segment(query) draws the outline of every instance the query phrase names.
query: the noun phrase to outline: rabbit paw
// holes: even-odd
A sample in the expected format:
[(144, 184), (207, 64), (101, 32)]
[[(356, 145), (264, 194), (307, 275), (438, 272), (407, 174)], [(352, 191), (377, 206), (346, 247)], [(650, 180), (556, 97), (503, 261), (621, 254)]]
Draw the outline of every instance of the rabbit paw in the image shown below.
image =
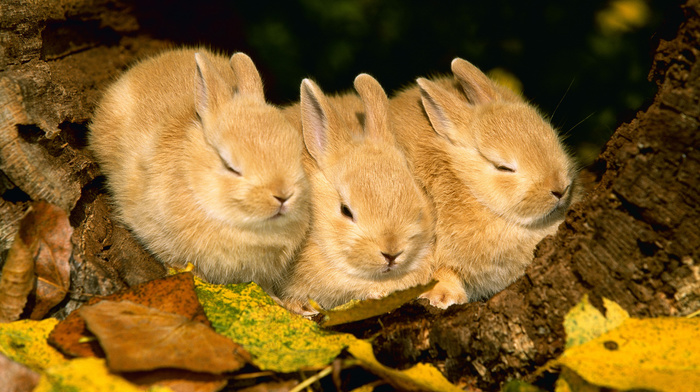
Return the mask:
[(375, 290), (368, 291), (365, 295), (364, 299), (373, 299), (378, 300), (383, 298), (389, 294), (386, 290), (375, 289)]
[(295, 299), (280, 299), (276, 297), (272, 297), (278, 304), (291, 312), (298, 314), (304, 317), (310, 317), (314, 316), (319, 313), (317, 310), (312, 307), (308, 302)]
[(421, 295), (419, 297), (428, 299), (431, 305), (443, 309), (445, 309), (454, 304), (460, 304), (468, 302), (468, 298), (464, 289), (459, 285), (447, 284), (442, 282), (438, 282), (433, 289)]

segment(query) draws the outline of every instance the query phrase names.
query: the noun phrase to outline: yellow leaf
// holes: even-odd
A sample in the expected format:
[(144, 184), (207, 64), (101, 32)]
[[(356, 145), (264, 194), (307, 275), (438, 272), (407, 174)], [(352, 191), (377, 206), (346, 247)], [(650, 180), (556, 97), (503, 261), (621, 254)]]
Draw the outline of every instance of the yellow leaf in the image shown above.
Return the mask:
[(372, 299), (360, 301), (353, 301), (330, 310), (318, 309), (324, 316), (323, 320), (320, 324), (325, 327), (344, 324), (365, 319), (387, 313), (416, 298), (421, 294), (433, 288), (438, 281), (433, 281), (425, 285), (419, 285), (407, 289), (394, 292), (383, 298), (379, 299)]
[(47, 337), (51, 331), (58, 322), (56, 319), (50, 318), (41, 321), (23, 320), (10, 323), (4, 323), (0, 324), (0, 352), (15, 361), (23, 364), (33, 370), (40, 372), (47, 368), (67, 362), (66, 358), (47, 343)]
[(700, 320), (683, 318), (662, 318), (641, 320), (628, 318), (619, 326), (586, 343), (569, 348), (556, 362), (569, 368), (585, 380), (595, 385), (621, 390), (638, 389), (665, 391), (700, 391)]
[[(141, 392), (142, 390), (133, 384), (118, 376), (110, 373), (106, 367), (104, 359), (90, 358), (78, 358), (48, 369), (42, 376), (34, 392), (80, 391), (85, 392)], [(147, 390), (153, 392), (172, 392), (171, 389), (163, 387), (152, 387)]]
[(591, 340), (612, 329), (620, 325), (625, 320), (629, 318), (628, 313), (613, 301), (603, 298), (603, 302), (606, 310), (605, 316), (596, 308), (590, 304), (586, 294), (579, 303), (570, 310), (565, 318), (564, 325), (567, 337), (566, 344), (567, 349)]
[(373, 392), (375, 388), (373, 384), (372, 386), (371, 384), (369, 385), (364, 385), (359, 387), (352, 390), (350, 391), (353, 392)]
[(319, 368), (327, 365), (351, 342), (357, 340), (351, 335), (325, 331), (316, 323), (289, 312), (278, 305), (255, 283), (223, 285), (208, 284), (196, 278), (195, 282), (197, 294), (208, 318), (216, 331), (244, 347), (253, 357), (252, 363), (264, 370), (271, 370), (279, 372), (291, 372), (306, 368)]
[(650, 9), (645, 0), (612, 0), (608, 7), (600, 11), (596, 15), (596, 20), (599, 27), (604, 34), (608, 35), (631, 31), (635, 28), (641, 27), (647, 24), (650, 18), (651, 13)]
[(508, 88), (515, 93), (522, 96), (523, 90), (523, 85), (519, 78), (509, 71), (503, 68), (499, 68), (495, 68), (488, 71), (487, 74), (492, 80), (501, 85)]
[(406, 370), (398, 370), (386, 367), (377, 361), (375, 357), (370, 343), (363, 340), (355, 340), (348, 348), (348, 352), (352, 355), (359, 361), (360, 365), (383, 379), (399, 390), (410, 391), (429, 391), (452, 392), (463, 392), (463, 390), (452, 384), (444, 378), (440, 371), (431, 365), (420, 363)]

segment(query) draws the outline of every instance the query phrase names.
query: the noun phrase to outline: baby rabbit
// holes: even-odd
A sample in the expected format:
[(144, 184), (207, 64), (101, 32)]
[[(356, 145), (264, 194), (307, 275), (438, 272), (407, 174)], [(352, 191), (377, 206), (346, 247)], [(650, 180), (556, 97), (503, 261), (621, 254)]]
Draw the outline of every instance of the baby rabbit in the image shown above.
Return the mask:
[(197, 273), (212, 283), (256, 282), (269, 292), (274, 293), (307, 233), (310, 219), (309, 186), (301, 163), (303, 140), (281, 111), (265, 102), (261, 79), (251, 59), (243, 53), (236, 53), (229, 59), (204, 49), (180, 49), (168, 51), (139, 63), (124, 74), (107, 90), (98, 107), (90, 127), (89, 145), (107, 179), (118, 216), (135, 234), (142, 243), (164, 263), (180, 266), (192, 263)]
[(445, 308), (452, 304), (488, 297), (501, 290), (523, 274), (525, 267), (531, 262), (536, 244), (544, 237), (555, 232), (572, 200), (575, 170), (555, 131), (534, 109), (513, 92), (496, 84), (469, 62), (456, 58), (452, 63), (452, 70), (456, 79), (440, 78), (434, 81), (418, 78), (418, 87), (400, 92), (390, 103), (398, 143), (404, 148), (415, 175), (432, 197), (437, 213), (436, 240), (434, 258), (435, 278), (441, 282), (425, 295), (433, 305)]
[(359, 95), (349, 94), (327, 98), (316, 84), (307, 78), (301, 84), (301, 103), (286, 109), (288, 116), (302, 131), (308, 153), (303, 160), (311, 182), (313, 211), (312, 228), (283, 294), (283, 302), (290, 309), (301, 313), (309, 297), (325, 308), (331, 308), (353, 299), (379, 298), (394, 291), (427, 282), (431, 277), (429, 260), (434, 234), (434, 213), (426, 196), (416, 184), (404, 156), (398, 148), (389, 126), (387, 96), (377, 81), (367, 74), (360, 74), (353, 83)]

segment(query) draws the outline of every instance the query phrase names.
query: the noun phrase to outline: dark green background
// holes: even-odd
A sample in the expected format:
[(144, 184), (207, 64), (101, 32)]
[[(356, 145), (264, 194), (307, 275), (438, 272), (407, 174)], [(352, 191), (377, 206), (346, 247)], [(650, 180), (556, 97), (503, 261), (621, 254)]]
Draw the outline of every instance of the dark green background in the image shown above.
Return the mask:
[(608, 33), (601, 28), (595, 16), (611, 7), (610, 0), (464, 1), (339, 0), (265, 1), (155, 1), (137, 2), (135, 10), (144, 30), (156, 37), (170, 39), (183, 44), (205, 44), (228, 52), (243, 51), (252, 56), (263, 76), (268, 100), (279, 105), (298, 100), (300, 79), (312, 76), (326, 92), (347, 90), (358, 73), (367, 72), (375, 76), (389, 93), (413, 82), (416, 77), (449, 72), (450, 61), (455, 57), (467, 59), (485, 71), (501, 67), (516, 76), (522, 83), (525, 96), (539, 107), (562, 132), (582, 163), (589, 164), (617, 126), (650, 102), (657, 88), (646, 79), (659, 39), (670, 39), (682, 18), (679, 2), (674, 0), (646, 0), (650, 16), (644, 25), (627, 32)]

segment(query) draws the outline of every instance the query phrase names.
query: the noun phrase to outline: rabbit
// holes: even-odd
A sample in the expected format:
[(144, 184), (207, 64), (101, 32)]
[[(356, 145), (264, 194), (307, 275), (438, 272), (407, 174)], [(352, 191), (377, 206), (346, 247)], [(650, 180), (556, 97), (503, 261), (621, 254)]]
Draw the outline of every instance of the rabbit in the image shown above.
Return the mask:
[(306, 302), (310, 298), (323, 308), (332, 308), (354, 299), (380, 298), (394, 291), (426, 283), (431, 278), (430, 259), (434, 237), (434, 212), (426, 194), (419, 188), (410, 171), (405, 157), (398, 148), (389, 126), (387, 96), (378, 82), (368, 74), (360, 74), (353, 83), (359, 95), (351, 94), (327, 97), (313, 81), (304, 78), (301, 87), (301, 102), (286, 110), (291, 121), (301, 130), (307, 150), (304, 161), (311, 185), (312, 201), (312, 219), (311, 230), (281, 296), (287, 307), (300, 313), (313, 313)]
[(218, 284), (254, 281), (269, 293), (276, 293), (290, 263), (299, 250), (309, 228), (311, 211), (309, 183), (302, 165), (303, 141), (297, 130), (289, 123), (280, 109), (265, 102), (261, 78), (251, 59), (243, 53), (236, 53), (230, 59), (205, 49), (180, 48), (168, 51), (136, 64), (107, 89), (96, 110), (90, 125), (89, 146), (105, 175), (117, 216), (162, 263), (180, 267), (193, 263), (194, 272), (209, 282)]
[(551, 125), (530, 105), (518, 95), (492, 81), (474, 65), (457, 57), (451, 64), (454, 78), (417, 79), (417, 87), (405, 89), (391, 98), (390, 105), (397, 141), (407, 155), (411, 168), (420, 184), (425, 187), (434, 203), (437, 215), (436, 240), (433, 257), (434, 278), (439, 281), (434, 289), (423, 295), (433, 305), (443, 308), (456, 304), (487, 298), (504, 288), (524, 273), (524, 269), (532, 260), (535, 246), (544, 237), (555, 232), (577, 192), (575, 179), (576, 167)]

